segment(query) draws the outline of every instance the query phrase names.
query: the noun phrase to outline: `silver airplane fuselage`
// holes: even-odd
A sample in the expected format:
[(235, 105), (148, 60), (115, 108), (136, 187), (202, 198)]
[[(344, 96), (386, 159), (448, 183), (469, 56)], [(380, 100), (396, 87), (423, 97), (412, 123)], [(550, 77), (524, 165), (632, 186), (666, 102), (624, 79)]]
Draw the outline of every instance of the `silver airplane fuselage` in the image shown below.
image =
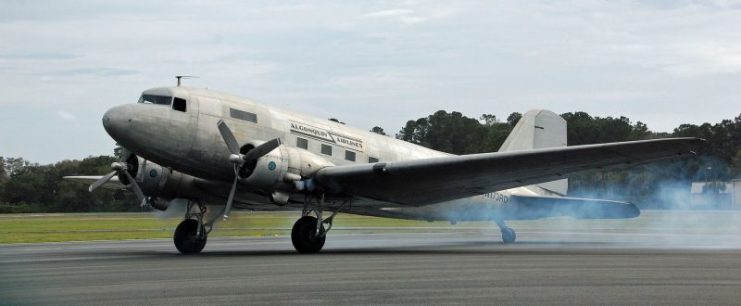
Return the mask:
[[(176, 247), (183, 254), (198, 253), (203, 249), (217, 219), (227, 219), (235, 204), (254, 210), (279, 210), (285, 208), (301, 208), (301, 216), (291, 228), (291, 240), (298, 253), (315, 253), (320, 251), (337, 212), (384, 217), (437, 221), (494, 221), (500, 229), (504, 244), (516, 241), (516, 232), (504, 223), (508, 220), (527, 220), (564, 216), (583, 219), (617, 219), (638, 217), (640, 210), (634, 203), (609, 200), (567, 197), (569, 176), (598, 169), (627, 167), (646, 162), (694, 155), (705, 140), (694, 138), (672, 138), (573, 146), (567, 147), (567, 121), (552, 111), (535, 109), (526, 112), (513, 127), (498, 151), (458, 156), (434, 150), (386, 136), (350, 127), (336, 120), (319, 119), (215, 91), (178, 86), (153, 88), (143, 92), (138, 103), (117, 106), (107, 110), (102, 119), (106, 132), (124, 148), (121, 160), (111, 164), (112, 171), (102, 176), (65, 176), (69, 180), (87, 182), (91, 192), (100, 187), (129, 189), (141, 205), (164, 211), (180, 205), (171, 205), (176, 200), (185, 200), (184, 219), (176, 228), (173, 239)], [(221, 204), (221, 212), (208, 208)]]
[[(171, 96), (186, 100), (185, 111), (174, 110), (172, 106), (146, 103), (126, 104), (112, 108), (103, 115), (103, 124), (107, 132), (124, 147), (147, 159), (197, 177), (207, 179), (229, 181), (233, 175), (231, 164), (228, 160), (229, 152), (223, 142), (217, 128), (217, 121), (223, 120), (232, 127), (240, 145), (252, 141), (262, 141), (279, 137), (287, 147), (296, 147), (299, 138), (307, 140), (306, 150), (320, 156), (335, 165), (355, 163), (367, 163), (372, 157), (377, 161), (393, 161), (444, 156), (448, 154), (378, 134), (357, 129), (333, 121), (314, 118), (289, 111), (262, 105), (249, 100), (209, 90), (183, 87), (154, 88), (145, 92)], [(331, 146), (331, 154), (322, 154), (322, 145)], [(354, 153), (355, 162), (346, 159), (347, 151)]]
[(337, 212), (384, 217), (436, 221), (495, 221), (500, 230), (504, 244), (516, 241), (515, 231), (504, 223), (508, 220), (527, 220), (564, 216), (587, 219), (635, 218), (641, 212), (634, 203), (607, 200), (567, 197), (569, 175), (613, 167), (628, 167), (637, 163), (692, 155), (703, 140), (692, 138), (660, 139), (567, 147), (567, 121), (548, 110), (531, 110), (522, 115), (497, 152), (458, 156), (434, 150), (383, 135), (350, 127), (336, 120), (319, 119), (211, 90), (176, 86), (144, 90), (138, 102), (114, 107), (107, 111), (102, 119), (105, 131), (125, 149), (119, 161), (111, 164), (112, 172), (102, 176), (68, 176), (64, 179), (90, 183), (89, 192), (101, 186), (129, 189), (141, 205), (164, 211), (180, 205), (171, 205), (176, 200), (185, 200), (184, 219), (177, 227), (173, 238), (176, 248), (183, 254), (199, 253), (218, 218), (227, 219), (233, 207), (261, 210), (301, 209), (301, 216), (292, 227), (291, 240), (298, 253), (315, 253), (320, 251)]
[[(235, 178), (235, 168), (230, 159), (230, 152), (217, 126), (222, 119), (232, 130), (237, 142), (245, 151), (271, 139), (280, 138), (282, 145), (259, 159), (254, 169), (268, 175), (240, 179), (240, 187), (235, 199), (240, 203), (254, 209), (276, 209), (280, 206), (301, 207), (306, 193), (290, 184), (286, 184), (287, 178), (295, 177), (292, 182), (308, 179), (321, 168), (357, 164), (380, 163), (451, 156), (447, 153), (437, 151), (390, 137), (354, 128), (338, 122), (312, 117), (270, 106), (262, 105), (246, 99), (210, 90), (185, 87), (160, 87), (144, 91), (139, 102), (113, 107), (103, 115), (103, 124), (108, 134), (121, 145), (138, 156), (161, 166), (163, 176), (157, 177), (158, 171), (139, 174), (138, 179), (157, 179), (154, 184), (168, 190), (170, 198), (184, 198), (218, 203), (228, 196), (230, 182)], [(530, 185), (449, 201), (401, 205), (367, 198), (334, 194), (327, 197), (327, 206), (336, 208), (343, 203), (350, 203), (341, 210), (351, 213), (376, 216), (414, 219), (460, 221), (532, 218), (513, 206), (513, 195), (563, 196), (565, 192), (551, 192), (556, 189)], [(557, 129), (564, 137), (555, 137), (557, 145), (565, 145), (565, 122)], [(285, 201), (275, 201), (275, 192), (285, 194)], [(632, 206), (627, 214), (635, 214), (636, 208)], [(393, 186), (394, 189), (405, 190), (405, 186)], [(167, 182), (166, 171), (174, 181)], [(554, 120), (564, 120), (553, 113)], [(515, 210), (507, 211), (508, 205)]]
[[(376, 162), (386, 162), (447, 156), (451, 155), (390, 137), (354, 128), (338, 122), (315, 118), (279, 108), (259, 104), (250, 100), (210, 90), (185, 87), (163, 87), (146, 90), (142, 96), (154, 96), (178, 99), (180, 104), (157, 104), (144, 101), (113, 107), (104, 114), (102, 121), (107, 133), (121, 145), (138, 156), (172, 170), (192, 176), (203, 186), (212, 189), (205, 192), (183, 191), (184, 196), (205, 198), (212, 201), (220, 200), (226, 197), (228, 184), (234, 176), (233, 167), (229, 160), (230, 154), (217, 129), (217, 124), (221, 119), (231, 126), (240, 145), (280, 138), (285, 146), (309, 152), (316, 160), (308, 165), (317, 169), (324, 166)], [(414, 208), (403, 208), (393, 203), (375, 201), (371, 199), (334, 197), (326, 199), (329, 207), (338, 206), (340, 202), (351, 200), (352, 205), (346, 206), (345, 211), (359, 214), (433, 220), (448, 219), (448, 212), (435, 212), (431, 207), (418, 211)], [(236, 198), (242, 203), (257, 209), (275, 208), (275, 204), (261, 192), (246, 188), (239, 191)], [(441, 208), (457, 204), (486, 201), (503, 205), (507, 191), (498, 196), (482, 196), (464, 201), (456, 201), (438, 204)], [(303, 194), (293, 192), (291, 204), (297, 207), (299, 202), (303, 201)]]

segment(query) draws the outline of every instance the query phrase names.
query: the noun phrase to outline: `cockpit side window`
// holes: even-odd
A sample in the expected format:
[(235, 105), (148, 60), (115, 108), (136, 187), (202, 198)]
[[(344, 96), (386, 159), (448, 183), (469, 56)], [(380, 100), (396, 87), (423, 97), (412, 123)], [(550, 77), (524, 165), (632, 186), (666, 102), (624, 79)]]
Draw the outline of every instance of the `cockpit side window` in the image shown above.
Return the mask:
[(138, 103), (151, 104), (166, 105), (170, 105), (172, 102), (173, 98), (170, 96), (163, 96), (155, 95), (143, 94), (140, 98), (138, 102)]
[(185, 99), (175, 97), (173, 103), (173, 107), (171, 107), (175, 110), (183, 112), (186, 112), (186, 100), (183, 100)]

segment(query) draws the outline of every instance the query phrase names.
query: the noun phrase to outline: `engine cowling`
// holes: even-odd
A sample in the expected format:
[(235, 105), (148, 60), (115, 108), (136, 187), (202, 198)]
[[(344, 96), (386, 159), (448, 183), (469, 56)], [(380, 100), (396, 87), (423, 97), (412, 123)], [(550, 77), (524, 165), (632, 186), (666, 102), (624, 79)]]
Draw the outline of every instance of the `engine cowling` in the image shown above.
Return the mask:
[[(194, 186), (194, 177), (165, 167), (132, 154), (126, 162), (127, 170), (131, 175), (142, 190), (144, 194), (155, 199), (164, 199), (165, 201), (153, 201), (151, 206), (162, 210), (166, 208), (167, 201), (172, 199), (177, 198), (183, 198), (196, 197), (197, 195), (190, 193)], [(125, 176), (119, 174), (119, 179), (124, 185), (129, 183)]]
[[(252, 188), (260, 190), (270, 194), (273, 201), (279, 204), (284, 204), (287, 200), (288, 194), (296, 190), (295, 182), (310, 177), (321, 168), (335, 165), (327, 160), (308, 151), (291, 147), (281, 146), (258, 159), (253, 165), (244, 165), (240, 171), (240, 182)], [(260, 143), (250, 143), (244, 147), (250, 146), (255, 147)]]

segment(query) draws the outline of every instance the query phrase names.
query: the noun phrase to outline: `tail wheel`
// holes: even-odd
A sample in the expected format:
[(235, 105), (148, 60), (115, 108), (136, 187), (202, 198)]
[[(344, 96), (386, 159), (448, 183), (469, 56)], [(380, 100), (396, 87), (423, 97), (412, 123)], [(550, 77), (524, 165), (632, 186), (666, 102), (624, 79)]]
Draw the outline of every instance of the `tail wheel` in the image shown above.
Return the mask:
[(196, 254), (202, 251), (206, 244), (207, 240), (206, 232), (203, 226), (198, 230), (199, 225), (197, 220), (191, 219), (186, 219), (179, 224), (174, 233), (174, 243), (179, 252), (183, 254)]
[(501, 231), (503, 243), (507, 244), (514, 243), (516, 239), (516, 233), (513, 229), (508, 227), (505, 227), (501, 229)]
[(318, 253), (322, 248), (326, 239), (323, 227), (317, 235), (317, 218), (310, 216), (303, 216), (294, 224), (291, 235), (292, 242), (296, 250), (300, 253)]

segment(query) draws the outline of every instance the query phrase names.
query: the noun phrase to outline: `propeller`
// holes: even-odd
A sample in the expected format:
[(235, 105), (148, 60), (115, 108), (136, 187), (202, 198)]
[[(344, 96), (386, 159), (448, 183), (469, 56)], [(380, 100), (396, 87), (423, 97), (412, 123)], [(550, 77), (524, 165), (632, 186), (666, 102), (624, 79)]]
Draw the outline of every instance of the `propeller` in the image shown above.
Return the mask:
[(266, 142), (250, 150), (245, 154), (241, 154), (239, 144), (236, 139), (231, 130), (223, 120), (219, 120), (217, 124), (218, 129), (230, 153), (229, 161), (233, 163), (234, 171), (234, 179), (229, 193), (224, 211), (223, 218), (227, 219), (231, 209), (239, 178), (239, 171), (242, 166), (246, 164), (250, 165), (254, 165), (259, 158), (267, 154), (280, 146), (281, 142), (279, 138), (276, 138)]
[(115, 162), (110, 165), (113, 171), (107, 174), (98, 180), (92, 183), (89, 187), (89, 192), (91, 192), (98, 188), (107, 182), (113, 177), (118, 174), (118, 175), (123, 174), (130, 183), (126, 186), (133, 191), (137, 199), (141, 205), (144, 205), (146, 200), (145, 196), (143, 192), (129, 172), (127, 170), (126, 164), (122, 162)]

